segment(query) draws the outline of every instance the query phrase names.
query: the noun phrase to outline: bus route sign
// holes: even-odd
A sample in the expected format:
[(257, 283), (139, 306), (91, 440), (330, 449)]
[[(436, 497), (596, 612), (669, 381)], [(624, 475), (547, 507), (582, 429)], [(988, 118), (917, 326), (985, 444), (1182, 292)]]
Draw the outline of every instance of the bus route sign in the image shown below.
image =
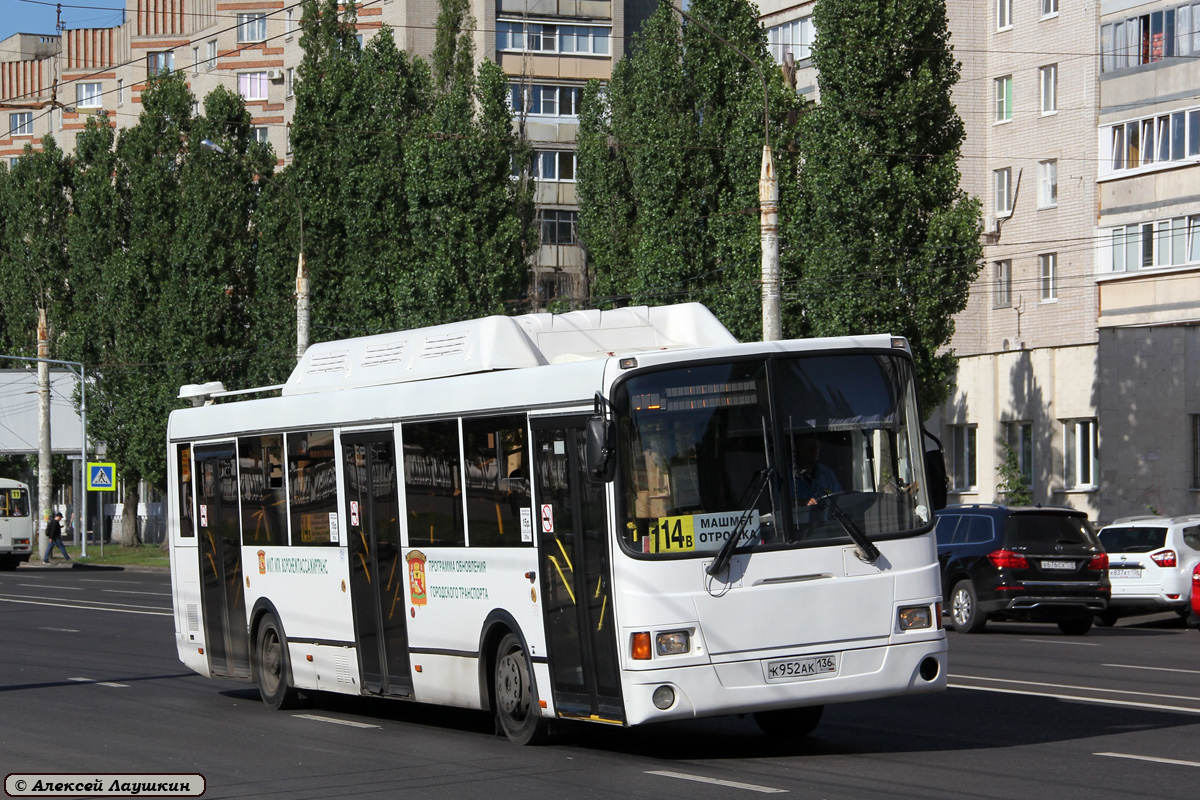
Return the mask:
[(87, 478), (86, 485), (87, 491), (115, 491), (115, 463), (87, 462)]

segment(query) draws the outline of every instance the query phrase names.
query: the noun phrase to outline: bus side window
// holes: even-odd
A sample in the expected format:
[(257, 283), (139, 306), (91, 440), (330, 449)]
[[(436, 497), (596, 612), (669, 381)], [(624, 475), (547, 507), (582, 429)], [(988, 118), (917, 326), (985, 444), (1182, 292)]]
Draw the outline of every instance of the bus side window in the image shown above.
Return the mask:
[(521, 508), (530, 509), (530, 499), (526, 419), (522, 414), (509, 416), (462, 420), (467, 480), (466, 494), (468, 539), (471, 546), (519, 546), (533, 543), (531, 534), (524, 541), (521, 526)]
[(458, 419), (402, 424), (404, 476), (410, 546), (466, 546), (461, 490)]
[(334, 439), (332, 429), (291, 433), (287, 434), (287, 453), (290, 521), (293, 534), (292, 545), (322, 545), (339, 544), (339, 539), (330, 523), (336, 524), (337, 500), (336, 462), (334, 452)]
[(194, 537), (195, 533), (193, 514), (194, 509), (191, 464), (191, 446), (187, 444), (179, 444), (177, 448), (179, 487), (179, 504), (180, 526), (179, 533), (181, 537)]

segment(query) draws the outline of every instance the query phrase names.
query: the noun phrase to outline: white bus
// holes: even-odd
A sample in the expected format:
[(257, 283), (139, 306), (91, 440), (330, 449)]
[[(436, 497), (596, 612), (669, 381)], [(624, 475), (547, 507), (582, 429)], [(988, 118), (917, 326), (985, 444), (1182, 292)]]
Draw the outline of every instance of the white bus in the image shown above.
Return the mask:
[(28, 562), (31, 556), (34, 537), (34, 519), (31, 513), (30, 493), (27, 484), (11, 479), (0, 478), (0, 571), (13, 571), (23, 562)]
[[(490, 711), (510, 739), (523, 744), (543, 737), (550, 718), (626, 725), (747, 712), (770, 734), (805, 735), (815, 727), (824, 704), (944, 689), (946, 653), (932, 510), (945, 499), (930, 491), (910, 352), (904, 339), (886, 336), (739, 344), (703, 305), (689, 305), (500, 317), (312, 345), (283, 386), (261, 388), (255, 400), (212, 383), (180, 389), (195, 407), (172, 412), (169, 422), (169, 533), (177, 647), (183, 664), (206, 676), (255, 681), (269, 707), (291, 706), (300, 690), (383, 696)], [(817, 441), (821, 467), (808, 462)]]

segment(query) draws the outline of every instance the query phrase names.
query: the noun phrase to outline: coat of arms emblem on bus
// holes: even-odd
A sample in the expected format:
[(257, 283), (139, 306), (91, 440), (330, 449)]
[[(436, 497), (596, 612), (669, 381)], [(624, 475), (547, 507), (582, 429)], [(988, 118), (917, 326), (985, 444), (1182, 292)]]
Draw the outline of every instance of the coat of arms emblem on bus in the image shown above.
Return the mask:
[(419, 550), (412, 550), (406, 557), (409, 571), (411, 603), (415, 606), (422, 606), (427, 604), (426, 574), (425, 566), (427, 557)]
[(260, 549), (257, 553), (258, 567), (260, 575), (266, 575), (266, 570), (265, 551)]

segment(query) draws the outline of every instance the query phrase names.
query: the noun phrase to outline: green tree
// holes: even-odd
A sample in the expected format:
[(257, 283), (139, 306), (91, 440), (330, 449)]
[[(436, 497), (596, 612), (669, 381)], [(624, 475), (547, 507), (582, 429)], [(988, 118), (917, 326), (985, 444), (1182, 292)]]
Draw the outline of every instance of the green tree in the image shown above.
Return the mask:
[(1026, 477), (1021, 470), (1017, 452), (1007, 440), (1001, 439), (1001, 444), (1004, 454), (1004, 459), (997, 468), (999, 480), (997, 489), (1004, 495), (1005, 503), (1009, 505), (1022, 506), (1030, 505), (1033, 501), (1032, 491), (1026, 481)]
[(750, 5), (740, 0), (696, 0), (681, 24), (670, 4), (662, 3), (641, 29), (605, 91), (595, 82), (586, 88), (580, 116), (579, 157), (580, 232), (595, 277), (594, 294), (604, 302), (666, 303), (695, 300), (707, 303), (738, 337), (757, 338), (761, 333), (761, 255), (758, 207), (758, 182), (765, 132), (763, 74), (768, 78), (769, 125), (779, 175), (794, 171), (794, 158), (786, 145), (791, 139), (790, 121), (803, 103), (788, 89), (766, 50), (766, 36)]
[(937, 0), (884, 3), (875, 0), (823, 0), (815, 6), (814, 21), (818, 34), (813, 50), (821, 96), (820, 106), (803, 120), (800, 147), (803, 158), (796, 212), (782, 222), (787, 267), (798, 278), (786, 287), (785, 331), (792, 336), (887, 333), (907, 336), (916, 360), (924, 409), (929, 412), (947, 396), (954, 357), (946, 348), (954, 331), (953, 315), (965, 308), (968, 291), (980, 268), (980, 206), (960, 189), (957, 163), (965, 131), (950, 97), (960, 71), (950, 46), (944, 2)]

